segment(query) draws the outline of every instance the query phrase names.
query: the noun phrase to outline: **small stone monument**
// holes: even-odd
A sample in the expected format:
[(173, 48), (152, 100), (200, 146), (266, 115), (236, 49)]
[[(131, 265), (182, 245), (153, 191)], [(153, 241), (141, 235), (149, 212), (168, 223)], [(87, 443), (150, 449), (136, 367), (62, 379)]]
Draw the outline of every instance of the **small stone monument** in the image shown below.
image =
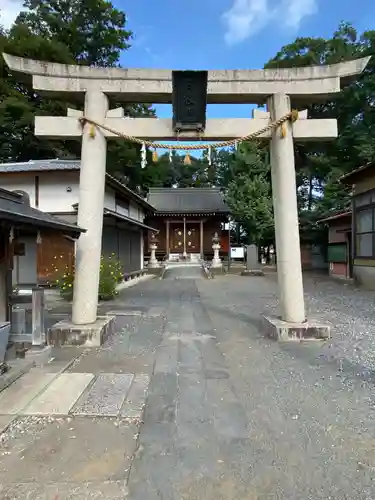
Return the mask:
[(258, 247), (253, 244), (247, 246), (246, 266), (246, 270), (241, 273), (242, 276), (264, 276), (264, 272), (261, 270), (258, 258)]
[(214, 254), (212, 262), (212, 267), (220, 267), (222, 266), (222, 262), (219, 255), (219, 251), (221, 247), (220, 244), (220, 240), (217, 232), (216, 231), (212, 239), (213, 244), (212, 245), (212, 249), (214, 250)]
[(156, 234), (154, 233), (153, 232), (150, 238), (150, 243), (149, 247), (151, 252), (150, 259), (148, 265), (148, 267), (152, 268), (159, 267), (159, 263), (156, 257), (156, 251), (158, 247), (157, 244)]

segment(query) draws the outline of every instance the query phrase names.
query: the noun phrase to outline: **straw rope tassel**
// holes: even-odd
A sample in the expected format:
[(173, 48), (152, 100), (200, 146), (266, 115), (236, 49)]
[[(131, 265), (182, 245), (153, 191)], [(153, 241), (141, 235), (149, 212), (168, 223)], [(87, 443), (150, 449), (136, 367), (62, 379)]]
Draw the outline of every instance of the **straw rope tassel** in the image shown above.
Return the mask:
[(282, 123), (281, 128), (281, 137), (284, 138), (287, 136), (287, 131), (286, 124), (284, 123)]
[(157, 162), (158, 160), (158, 154), (156, 149), (155, 148), (152, 154), (152, 158), (153, 162)]
[(146, 144), (144, 143), (142, 143), (141, 154), (141, 167), (142, 169), (146, 168), (147, 164), (147, 157)]
[(184, 159), (184, 164), (186, 165), (190, 165), (191, 163), (191, 159), (189, 154), (187, 153)]
[(89, 132), (89, 137), (93, 139), (94, 138), (95, 138), (96, 133), (95, 129), (95, 125), (93, 124), (91, 124)]

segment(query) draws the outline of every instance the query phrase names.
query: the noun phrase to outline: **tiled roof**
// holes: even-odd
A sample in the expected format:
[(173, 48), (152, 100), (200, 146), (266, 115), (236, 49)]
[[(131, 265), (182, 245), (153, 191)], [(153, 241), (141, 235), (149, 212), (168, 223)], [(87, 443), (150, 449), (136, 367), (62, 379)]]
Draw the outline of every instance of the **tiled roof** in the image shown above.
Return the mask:
[(219, 188), (150, 188), (149, 192), (148, 201), (155, 209), (156, 212), (165, 213), (229, 213), (230, 211), (224, 200), (223, 196)]
[(319, 223), (328, 222), (340, 219), (352, 217), (352, 211), (350, 210), (345, 210), (347, 211), (337, 213), (337, 212), (334, 214), (318, 221)]
[(80, 161), (76, 160), (64, 160), (54, 159), (52, 160), (30, 160), (29, 162), (11, 163), (4, 163), (0, 164), (0, 172), (29, 172), (40, 171), (63, 170), (80, 170)]
[(349, 184), (354, 184), (360, 179), (364, 177), (362, 176), (374, 175), (375, 169), (375, 165), (370, 162), (346, 174), (342, 175), (339, 179), (341, 183), (351, 185)]
[(70, 224), (58, 218), (31, 207), (22, 195), (17, 193), (0, 188), (0, 218), (15, 223), (20, 223), (29, 225), (38, 228), (42, 228), (44, 227), (61, 231), (77, 236), (86, 230), (80, 228), (74, 224)]
[[(0, 173), (38, 172), (49, 171), (80, 170), (80, 160), (66, 160), (52, 159), (50, 160), (30, 160), (29, 162), (13, 163), (0, 163)], [(128, 196), (128, 197), (142, 206), (147, 210), (152, 210), (153, 208), (147, 202), (147, 201), (129, 188), (120, 181), (107, 173), (106, 176), (107, 183), (112, 186), (115, 190)]]

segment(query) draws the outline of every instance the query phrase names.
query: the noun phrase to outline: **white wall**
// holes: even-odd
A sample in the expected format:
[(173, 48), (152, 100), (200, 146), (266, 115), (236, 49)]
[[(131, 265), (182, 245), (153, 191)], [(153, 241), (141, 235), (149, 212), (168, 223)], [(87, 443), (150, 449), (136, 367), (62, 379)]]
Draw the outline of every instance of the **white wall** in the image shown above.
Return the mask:
[(0, 177), (0, 187), (12, 191), (17, 190), (21, 190), (27, 192), (30, 198), (30, 203), (32, 207), (35, 207), (35, 178), (32, 174), (24, 177), (19, 174), (17, 175), (8, 176), (2, 175)]
[(130, 203), (129, 206), (129, 216), (134, 219), (139, 220), (138, 207), (138, 206), (132, 203)]
[(115, 193), (113, 189), (107, 186), (106, 186), (105, 190), (105, 194), (104, 207), (110, 210), (115, 211), (116, 211)]
[(43, 172), (39, 173), (39, 209), (46, 212), (69, 212), (74, 211), (73, 205), (79, 201), (79, 171), (69, 172), (60, 172)]
[[(3, 175), (0, 174), (0, 187), (11, 191), (20, 190), (27, 192), (30, 197), (30, 205), (35, 208), (35, 175), (39, 175), (39, 209), (46, 212), (59, 213), (74, 212), (73, 205), (79, 202), (79, 171), (59, 171), (57, 172), (39, 172), (36, 174), (21, 174), (13, 175), (9, 174)], [(115, 191), (106, 185), (104, 207), (108, 209), (130, 217), (136, 220), (144, 221), (144, 212), (135, 202), (129, 202), (129, 210), (116, 206), (115, 195)]]
[(144, 218), (144, 214), (143, 209), (133, 202), (131, 202), (129, 208), (129, 216), (132, 218), (140, 221), (143, 222)]

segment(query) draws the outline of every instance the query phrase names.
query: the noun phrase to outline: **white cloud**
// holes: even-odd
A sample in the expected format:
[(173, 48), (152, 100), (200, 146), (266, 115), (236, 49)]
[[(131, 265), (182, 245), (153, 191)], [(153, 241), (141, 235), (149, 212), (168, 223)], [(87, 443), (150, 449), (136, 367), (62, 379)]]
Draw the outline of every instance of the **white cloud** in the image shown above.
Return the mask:
[(9, 29), (14, 21), (21, 10), (23, 5), (23, 0), (0, 0), (0, 24), (4, 26), (7, 29)]
[[(226, 28), (225, 35), (225, 40), (227, 44), (232, 45), (239, 43), (247, 39), (263, 29), (272, 22), (279, 22), (281, 30), (285, 26), (290, 28), (297, 29), (304, 18), (317, 12), (317, 0), (280, 0), (250, 0), (233, 0), (233, 6), (221, 16)], [(277, 26), (275, 23), (275, 30)]]
[(316, 13), (318, 9), (317, 4), (317, 0), (288, 0), (286, 7), (286, 19), (285, 19), (287, 26), (292, 27), (290, 28), (298, 29), (301, 22), (305, 17), (312, 15)]

